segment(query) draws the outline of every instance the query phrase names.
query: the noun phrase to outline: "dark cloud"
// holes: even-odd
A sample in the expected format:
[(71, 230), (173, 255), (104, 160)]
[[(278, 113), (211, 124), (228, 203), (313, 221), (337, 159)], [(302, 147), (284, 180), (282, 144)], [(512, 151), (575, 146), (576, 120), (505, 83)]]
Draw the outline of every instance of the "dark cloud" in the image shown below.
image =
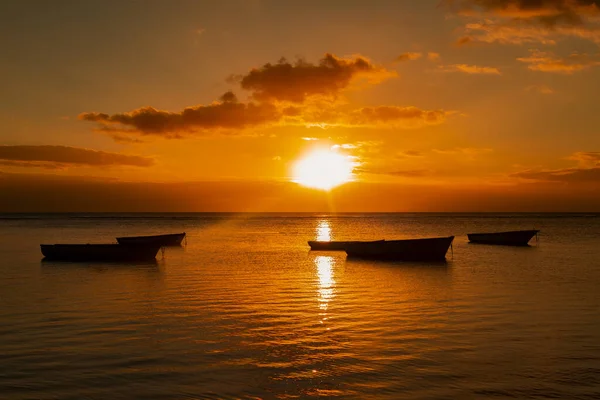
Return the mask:
[(4, 165), (27, 167), (60, 168), (70, 165), (107, 166), (116, 165), (145, 167), (153, 165), (154, 161), (150, 158), (138, 156), (120, 154), (74, 147), (45, 145), (16, 145), (14, 146), (0, 146), (0, 159)]
[(103, 113), (90, 112), (81, 114), (79, 118), (85, 121), (97, 122), (103, 127), (113, 128), (115, 132), (129, 133), (133, 132), (148, 135), (159, 135), (177, 138), (179, 133), (202, 133), (222, 129), (239, 129), (250, 128), (275, 122), (281, 118), (281, 114), (274, 105), (267, 103), (239, 103), (234, 93), (228, 92), (221, 96), (220, 100), (209, 105), (203, 105), (188, 107), (179, 112), (174, 112), (158, 110), (152, 107), (145, 107), (129, 112), (110, 115)]
[(450, 6), (453, 10), (463, 16), (485, 18), (485, 21), (465, 25), (465, 35), (459, 40), (459, 44), (478, 42), (490, 43), (494, 42), (519, 44), (536, 42), (548, 44), (555, 44), (554, 38), (562, 36), (573, 36), (599, 43), (600, 35), (597, 18), (600, 14), (600, 0), (446, 0), (442, 2)]
[[(335, 100), (356, 78), (364, 78), (372, 84), (397, 74), (375, 64), (361, 56), (343, 58), (327, 53), (316, 65), (302, 60), (291, 63), (283, 59), (275, 64), (269, 63), (244, 75), (230, 78), (230, 82), (239, 83), (242, 88), (251, 92), (252, 101), (240, 102), (231, 90), (211, 104), (193, 106), (174, 112), (145, 107), (128, 112), (113, 114), (90, 112), (79, 115), (80, 120), (97, 123), (96, 131), (107, 135), (119, 142), (140, 142), (130, 137), (137, 135), (155, 135), (170, 138), (180, 138), (186, 134), (205, 135), (221, 132), (228, 134), (243, 134), (245, 130), (261, 127), (282, 126), (328, 127), (332, 126), (355, 127), (390, 127), (409, 128), (443, 123), (450, 112), (442, 110), (423, 110), (416, 107), (380, 106), (353, 108)], [(435, 60), (437, 53), (430, 53)]]
[(509, 17), (526, 19), (533, 18), (544, 24), (552, 25), (560, 23), (571, 24), (576, 24), (581, 23), (581, 15), (598, 13), (600, 5), (600, 0), (447, 0), (444, 2), (464, 13), (477, 12), (486, 12)]
[(31, 162), (25, 161), (20, 161), (0, 160), (0, 166), (12, 167), (27, 168), (40, 168), (52, 170), (57, 170), (66, 169), (67, 165), (59, 163), (43, 162), (39, 162), (35, 161)]
[(353, 79), (361, 76), (373, 81), (377, 82), (395, 75), (395, 73), (375, 65), (366, 58), (359, 56), (351, 58), (341, 58), (328, 53), (316, 64), (309, 63), (303, 60), (298, 60), (294, 64), (284, 59), (275, 64), (268, 63), (259, 68), (252, 69), (248, 74), (238, 77), (241, 87), (252, 92), (255, 99), (263, 101), (286, 101), (299, 103), (304, 101), (308, 97), (316, 95), (331, 97), (335, 97), (350, 84)]

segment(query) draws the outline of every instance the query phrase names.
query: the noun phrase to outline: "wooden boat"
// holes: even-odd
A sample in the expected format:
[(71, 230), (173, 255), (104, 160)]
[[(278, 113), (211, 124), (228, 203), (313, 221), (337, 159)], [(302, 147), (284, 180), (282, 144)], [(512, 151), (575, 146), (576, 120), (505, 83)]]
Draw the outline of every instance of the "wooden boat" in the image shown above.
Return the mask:
[(498, 245), (527, 246), (529, 241), (540, 231), (538, 230), (522, 230), (520, 231), (513, 231), (489, 233), (477, 233), (467, 234), (468, 238), (471, 243), (489, 244)]
[(388, 240), (369, 242), (349, 243), (345, 248), (348, 257), (374, 259), (412, 261), (444, 261), (446, 254), (452, 243), (454, 236), (449, 237), (397, 240)]
[(359, 241), (308, 241), (308, 244), (313, 251), (344, 251), (346, 246), (349, 244), (358, 243), (362, 243)]
[(160, 235), (144, 236), (125, 237), (121, 237), (115, 238), (119, 244), (151, 244), (149, 243), (158, 244), (161, 246), (180, 246), (182, 241), (186, 235), (184, 231), (183, 233), (169, 234)]
[(159, 244), (152, 243), (148, 244), (116, 244), (56, 244), (50, 245), (40, 244), (41, 251), (46, 260), (69, 261), (140, 261), (155, 260), (157, 254), (161, 247)]

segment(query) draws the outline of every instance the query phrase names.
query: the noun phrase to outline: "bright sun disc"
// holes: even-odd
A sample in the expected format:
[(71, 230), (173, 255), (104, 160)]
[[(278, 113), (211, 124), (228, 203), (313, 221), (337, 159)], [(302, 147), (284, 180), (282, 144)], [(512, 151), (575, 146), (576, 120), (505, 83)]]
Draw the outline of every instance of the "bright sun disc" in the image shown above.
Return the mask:
[(334, 187), (350, 181), (352, 181), (354, 164), (349, 157), (330, 150), (315, 150), (296, 162), (293, 168), (293, 181), (305, 186), (324, 190), (328, 190)]

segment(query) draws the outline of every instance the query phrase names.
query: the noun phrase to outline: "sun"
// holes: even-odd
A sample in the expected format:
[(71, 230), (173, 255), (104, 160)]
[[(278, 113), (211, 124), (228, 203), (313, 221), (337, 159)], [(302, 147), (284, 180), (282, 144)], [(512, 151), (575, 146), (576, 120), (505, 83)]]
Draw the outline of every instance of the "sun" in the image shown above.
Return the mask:
[(329, 190), (335, 187), (353, 180), (353, 171), (355, 164), (350, 156), (341, 154), (331, 149), (318, 149), (312, 151), (296, 162), (293, 166), (293, 181), (304, 186), (324, 190)]

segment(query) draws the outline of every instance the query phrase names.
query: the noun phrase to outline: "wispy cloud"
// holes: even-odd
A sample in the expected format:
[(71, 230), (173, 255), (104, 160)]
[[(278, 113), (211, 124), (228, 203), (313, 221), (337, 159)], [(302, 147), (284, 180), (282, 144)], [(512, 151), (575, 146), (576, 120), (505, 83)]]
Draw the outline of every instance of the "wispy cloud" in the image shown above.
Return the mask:
[(454, 65), (440, 66), (440, 70), (446, 72), (460, 72), (470, 74), (497, 75), (502, 75), (499, 69), (495, 67), (490, 67), (473, 65), (463, 64), (452, 64)]
[(534, 49), (535, 50), (530, 50), (530, 56), (528, 57), (517, 58), (518, 61), (528, 64), (528, 69), (536, 71), (555, 73), (570, 74), (600, 65), (600, 61), (592, 58), (585, 54), (574, 53), (566, 57), (558, 57), (551, 53), (539, 51)]
[(526, 88), (526, 90), (531, 92), (535, 92), (546, 95), (554, 94), (555, 92), (553, 89), (545, 85), (531, 85)]
[(396, 62), (400, 62), (416, 60), (420, 59), (423, 55), (422, 53), (414, 52), (408, 52), (400, 55), (395, 59)]
[(441, 57), (439, 53), (433, 52), (429, 52), (427, 55), (428, 60), (430, 61), (437, 62), (441, 60)]
[(578, 162), (578, 166), (569, 168), (557, 169), (529, 169), (511, 174), (511, 177), (525, 180), (553, 182), (574, 183), (589, 183), (600, 184), (600, 152), (576, 152), (565, 158)]
[(29, 167), (36, 167), (56, 169), (71, 165), (102, 166), (128, 166), (147, 167), (154, 164), (154, 160), (147, 157), (120, 154), (81, 148), (63, 146), (41, 145), (16, 145), (14, 146), (0, 146), (0, 159), (4, 165), (10, 166)]
[(576, 152), (565, 159), (577, 161), (581, 167), (592, 167), (596, 166), (600, 167), (600, 152)]

